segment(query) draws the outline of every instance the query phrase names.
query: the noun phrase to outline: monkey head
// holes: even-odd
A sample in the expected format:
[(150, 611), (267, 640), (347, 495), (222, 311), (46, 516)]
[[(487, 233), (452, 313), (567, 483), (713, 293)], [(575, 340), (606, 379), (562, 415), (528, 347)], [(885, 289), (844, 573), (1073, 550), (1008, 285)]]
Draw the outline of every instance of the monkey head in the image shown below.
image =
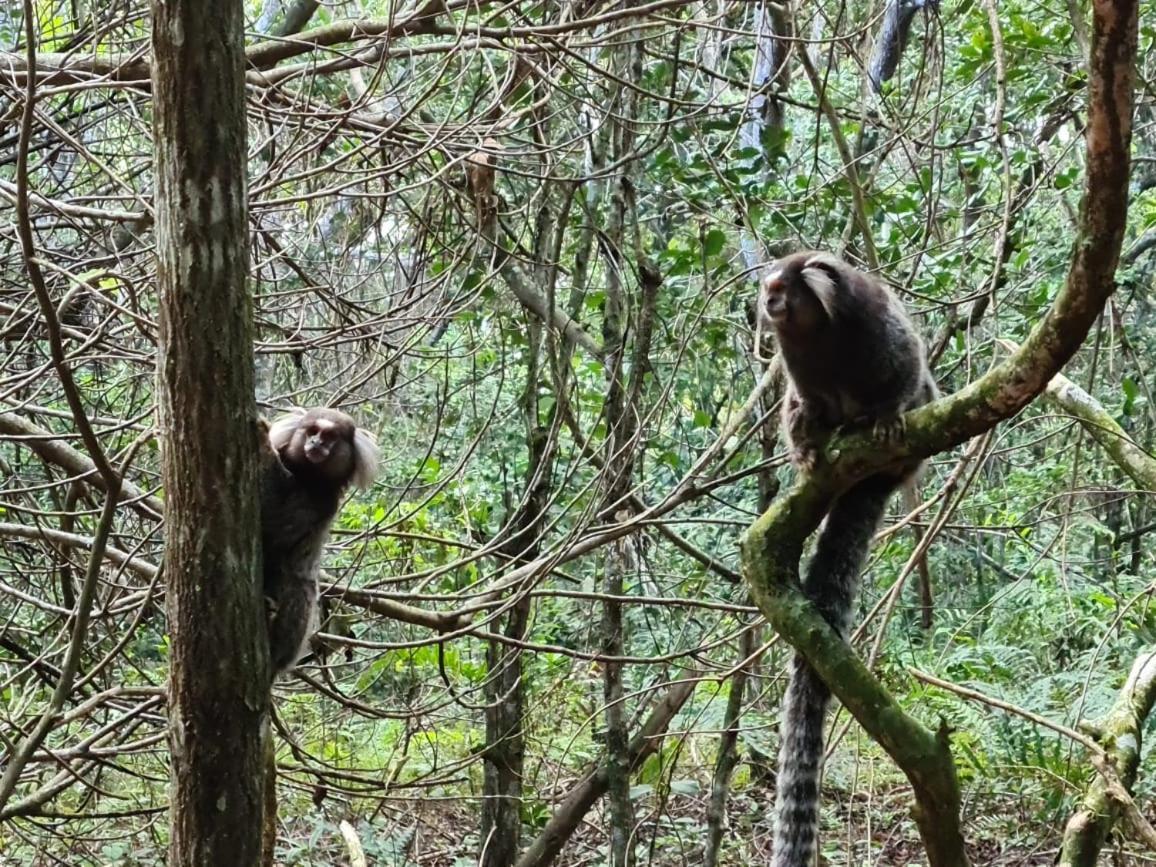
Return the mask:
[(763, 323), (772, 327), (779, 334), (800, 335), (812, 332), (822, 327), (836, 317), (839, 295), (847, 277), (847, 266), (831, 254), (813, 251), (793, 254), (776, 261), (762, 283), (760, 289), (758, 314)]
[(368, 488), (377, 474), (378, 450), (372, 436), (357, 426), (353, 419), (341, 411), (325, 408), (297, 410), (276, 420), (269, 428), (269, 443), (287, 470), (299, 478), (339, 490), (350, 484), (360, 489)]

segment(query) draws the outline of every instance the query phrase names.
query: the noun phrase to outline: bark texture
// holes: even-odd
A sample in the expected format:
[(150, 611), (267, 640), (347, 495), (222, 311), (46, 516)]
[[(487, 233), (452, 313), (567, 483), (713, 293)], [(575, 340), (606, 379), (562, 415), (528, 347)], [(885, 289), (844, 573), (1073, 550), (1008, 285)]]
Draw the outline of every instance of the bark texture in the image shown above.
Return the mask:
[(256, 865), (261, 861), (264, 735), (269, 700), (267, 642), (258, 581), (257, 432), (253, 385), (251, 302), (247, 292), (246, 136), (243, 79), (243, 20), (240, 0), (210, 4), (189, 0), (153, 3), (153, 91), (155, 99), (157, 268), (159, 296), (158, 383), (165, 494), (167, 599), (171, 650), (169, 697), (171, 836), (168, 862), (173, 867), (215, 864)]

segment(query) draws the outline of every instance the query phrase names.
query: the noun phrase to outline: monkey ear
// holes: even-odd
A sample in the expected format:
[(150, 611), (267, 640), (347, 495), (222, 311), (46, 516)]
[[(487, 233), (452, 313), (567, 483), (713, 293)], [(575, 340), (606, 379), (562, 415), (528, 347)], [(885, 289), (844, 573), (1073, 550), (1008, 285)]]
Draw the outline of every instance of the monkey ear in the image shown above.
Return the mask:
[(838, 270), (839, 262), (826, 254), (819, 254), (808, 259), (801, 272), (803, 280), (819, 301), (828, 317), (834, 318), (836, 314), (839, 290)]
[(277, 418), (269, 427), (268, 437), (270, 445), (274, 451), (279, 453), (288, 443), (305, 414), (305, 410), (296, 407), (288, 413)]
[(361, 490), (367, 490), (372, 484), (378, 473), (379, 451), (373, 435), (359, 426), (354, 433), (353, 445), (355, 462), (355, 468), (350, 480), (354, 486)]

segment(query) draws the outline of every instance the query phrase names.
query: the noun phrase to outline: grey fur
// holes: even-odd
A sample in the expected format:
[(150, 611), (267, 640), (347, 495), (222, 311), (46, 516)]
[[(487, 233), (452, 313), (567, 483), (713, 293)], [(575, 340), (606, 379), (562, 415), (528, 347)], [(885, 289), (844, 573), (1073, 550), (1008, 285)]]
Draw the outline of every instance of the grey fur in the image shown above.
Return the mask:
[[(901, 414), (932, 399), (938, 394), (927, 365), (922, 341), (898, 298), (880, 283), (828, 253), (804, 252), (777, 261), (761, 286), (758, 313), (760, 324), (774, 328), (789, 383), (781, 417), (795, 463), (803, 472), (812, 468), (831, 430), (850, 425), (872, 425), (880, 435), (890, 435), (902, 427)], [(794, 657), (783, 709), (772, 867), (812, 867), (817, 857), (818, 808), (824, 720), (831, 692), (801, 656)], [(805, 593), (842, 637), (848, 634), (859, 578), (873, 536), (893, 491), (919, 471), (918, 463), (866, 478), (842, 494), (828, 512), (802, 585)]]
[[(263, 588), (269, 607), (270, 660), (274, 675), (291, 669), (306, 651), (308, 638), (315, 628), (320, 560), (343, 493), (351, 484), (362, 489), (369, 486), (377, 472), (378, 451), (372, 437), (343, 412), (321, 408), (307, 411), (298, 411), (277, 420), (268, 430), (268, 450), (262, 461), (261, 498), (263, 569)], [(324, 457), (307, 457), (311, 448), (331, 446)], [(320, 430), (320, 434), (310, 435), (312, 429)]]
[(922, 8), (934, 13), (939, 8), (939, 0), (887, 0), (887, 7), (884, 12), (880, 28), (867, 68), (868, 79), (872, 89), (877, 94), (881, 91), (883, 83), (891, 79), (897, 68), (901, 57), (906, 47), (912, 23), (917, 12)]

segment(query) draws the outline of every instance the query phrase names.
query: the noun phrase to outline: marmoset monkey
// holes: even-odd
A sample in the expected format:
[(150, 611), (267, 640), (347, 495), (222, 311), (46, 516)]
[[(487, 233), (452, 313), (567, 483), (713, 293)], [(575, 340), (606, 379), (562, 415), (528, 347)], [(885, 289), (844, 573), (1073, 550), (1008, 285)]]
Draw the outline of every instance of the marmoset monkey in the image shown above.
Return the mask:
[[(843, 426), (872, 425), (878, 435), (891, 436), (902, 427), (902, 414), (937, 397), (921, 340), (898, 298), (879, 282), (828, 253), (803, 252), (776, 261), (761, 286), (758, 304), (758, 331), (767, 325), (774, 330), (788, 381), (781, 415), (795, 465), (803, 471), (811, 471), (827, 436)], [(819, 775), (823, 746), (823, 722), (831, 692), (800, 655), (795, 657), (784, 699), (772, 867), (811, 867), (816, 856), (819, 797)], [(873, 536), (892, 493), (919, 470), (919, 462), (863, 479), (840, 496), (828, 512), (802, 587), (826, 619), (844, 638), (849, 628), (859, 577)]]
[(318, 592), (319, 560), (346, 487), (368, 488), (377, 474), (378, 450), (372, 436), (362, 429), (345, 413), (324, 407), (307, 410), (299, 410), (275, 420), (268, 430), (268, 447), (261, 461), (261, 507), (264, 593), (269, 603), (270, 662), (275, 675), (291, 669), (302, 655), (313, 625)]

